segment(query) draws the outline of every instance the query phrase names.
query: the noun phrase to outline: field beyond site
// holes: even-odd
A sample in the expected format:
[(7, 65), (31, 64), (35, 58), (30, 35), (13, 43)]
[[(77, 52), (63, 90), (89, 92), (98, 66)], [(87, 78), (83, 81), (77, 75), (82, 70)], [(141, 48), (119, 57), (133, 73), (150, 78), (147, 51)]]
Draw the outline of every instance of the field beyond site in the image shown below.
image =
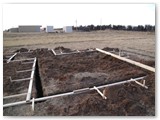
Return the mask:
[(118, 30), (120, 31), (114, 30), (105, 30), (103, 31), (82, 32), (64, 33), (46, 33), (42, 32), (38, 33), (8, 33), (4, 32), (3, 37), (4, 38), (3, 43), (5, 50), (8, 48), (13, 48), (11, 49), (26, 47), (30, 49), (41, 48), (54, 48), (60, 46), (61, 46), (73, 49), (81, 49), (94, 48), (99, 47), (97, 48), (112, 47), (122, 49), (130, 49), (142, 52), (146, 52), (144, 53), (149, 54), (155, 55), (155, 32), (142, 32), (130, 31), (126, 31)]

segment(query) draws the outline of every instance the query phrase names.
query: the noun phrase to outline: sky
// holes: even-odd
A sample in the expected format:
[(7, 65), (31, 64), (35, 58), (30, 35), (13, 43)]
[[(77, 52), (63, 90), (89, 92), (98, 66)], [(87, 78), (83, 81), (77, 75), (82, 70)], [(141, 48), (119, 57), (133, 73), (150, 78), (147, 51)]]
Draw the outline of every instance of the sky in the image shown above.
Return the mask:
[(76, 19), (77, 21), (77, 26), (84, 25), (107, 25), (111, 24), (118, 25), (134, 25), (132, 26), (141, 25), (147, 25), (145, 24), (155, 25), (155, 4), (3, 4), (3, 30), (8, 29), (12, 27), (18, 27), (18, 25), (42, 25), (42, 27), (46, 27), (44, 26), (51, 25), (55, 27), (53, 28), (59, 28), (65, 26), (76, 26)]

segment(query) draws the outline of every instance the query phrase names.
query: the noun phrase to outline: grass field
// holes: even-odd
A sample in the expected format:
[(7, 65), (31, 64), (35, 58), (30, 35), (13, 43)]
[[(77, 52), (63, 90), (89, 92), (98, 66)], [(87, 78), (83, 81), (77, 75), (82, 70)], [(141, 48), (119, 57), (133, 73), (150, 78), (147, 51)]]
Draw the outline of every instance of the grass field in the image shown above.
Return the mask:
[(155, 33), (153, 32), (145, 32), (125, 31), (110, 30), (107, 30), (103, 31), (83, 32), (63, 33), (14, 33), (6, 33), (5, 31), (3, 35), (4, 41), (3, 40), (4, 50), (8, 49), (9, 48), (18, 48), (25, 47), (33, 49), (38, 48), (54, 48), (60, 46), (69, 47), (67, 48), (76, 49), (82, 49), (100, 47), (98, 48), (109, 47), (113, 47), (123, 49), (130, 49), (139, 51), (144, 52), (147, 54), (150, 54), (155, 55)]

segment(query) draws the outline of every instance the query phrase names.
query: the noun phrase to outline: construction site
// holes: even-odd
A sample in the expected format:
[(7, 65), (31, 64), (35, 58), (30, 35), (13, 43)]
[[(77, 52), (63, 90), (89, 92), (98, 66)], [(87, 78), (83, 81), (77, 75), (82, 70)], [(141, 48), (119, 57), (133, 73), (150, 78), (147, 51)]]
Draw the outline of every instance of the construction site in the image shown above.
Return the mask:
[[(96, 32), (96, 38), (94, 32), (75, 33), (75, 32), (69, 34), (63, 33), (56, 34), (56, 33), (51, 34), (43, 33), (4, 33), (3, 70), (3, 115), (6, 116), (155, 116), (155, 45), (154, 39), (155, 35), (154, 32), (113, 31), (111, 30), (102, 31)], [(25, 45), (21, 44), (26, 38), (30, 41), (25, 41)], [(17, 40), (17, 44), (13, 43), (14, 38)], [(33, 38), (35, 42), (30, 45)], [(41, 42), (44, 38), (49, 38), (42, 42)], [(112, 42), (110, 41), (112, 37)]]

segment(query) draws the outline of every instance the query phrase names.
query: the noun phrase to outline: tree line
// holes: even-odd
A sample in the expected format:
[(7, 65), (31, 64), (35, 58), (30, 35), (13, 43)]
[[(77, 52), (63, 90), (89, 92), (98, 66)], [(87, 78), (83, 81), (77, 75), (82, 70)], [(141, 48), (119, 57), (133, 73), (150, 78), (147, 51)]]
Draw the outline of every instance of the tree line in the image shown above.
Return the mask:
[(147, 31), (154, 32), (155, 30), (155, 26), (149, 25), (144, 25), (146, 26), (141, 25), (135, 26), (127, 25), (129, 26), (119, 25), (113, 25), (109, 24), (111, 25), (96, 25), (98, 26), (91, 25), (83, 26), (81, 25), (77, 27), (73, 26), (73, 30), (82, 31), (86, 32), (87, 30), (87, 32), (92, 31), (101, 30), (105, 30), (109, 29), (114, 30), (120, 30), (135, 31), (145, 31), (143, 32)]

